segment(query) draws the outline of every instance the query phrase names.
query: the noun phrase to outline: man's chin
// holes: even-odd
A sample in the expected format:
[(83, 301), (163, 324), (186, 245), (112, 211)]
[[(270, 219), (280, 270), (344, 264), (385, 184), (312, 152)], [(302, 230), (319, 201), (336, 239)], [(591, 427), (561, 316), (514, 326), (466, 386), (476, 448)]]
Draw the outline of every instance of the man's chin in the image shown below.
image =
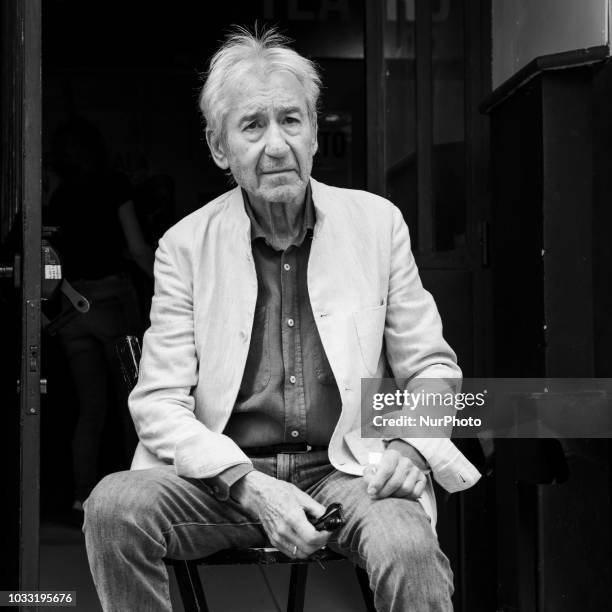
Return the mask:
[(300, 184), (283, 185), (279, 185), (261, 190), (261, 195), (265, 201), (273, 203), (293, 202), (297, 199), (303, 198), (305, 193), (306, 185), (300, 182)]

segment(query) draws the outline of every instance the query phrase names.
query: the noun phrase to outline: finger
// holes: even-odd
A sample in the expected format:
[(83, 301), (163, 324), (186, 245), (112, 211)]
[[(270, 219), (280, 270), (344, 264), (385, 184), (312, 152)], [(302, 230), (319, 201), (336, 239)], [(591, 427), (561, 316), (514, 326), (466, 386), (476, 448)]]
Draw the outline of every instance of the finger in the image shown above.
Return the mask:
[(412, 466), (411, 462), (405, 458), (403, 458), (398, 461), (395, 471), (379, 491), (377, 495), (378, 498), (386, 498), (394, 495), (396, 491), (402, 487), (407, 478)]
[(305, 512), (306, 508), (320, 516), (325, 512), (325, 508), (305, 493), (296, 488), (294, 496), (295, 506), (286, 512), (283, 518), (283, 525), (279, 526), (278, 530), (281, 535), (294, 542), (305, 553), (310, 554), (324, 546), (329, 538), (328, 532), (320, 532), (316, 530), (309, 520)]
[(413, 494), (416, 500), (422, 495), (428, 483), (427, 476), (422, 472), (413, 490)]
[(307, 514), (313, 518), (318, 518), (324, 514), (326, 510), (325, 506), (324, 506), (318, 502), (309, 495), (296, 487), (295, 494), (298, 502), (302, 507)]
[(420, 477), (423, 473), (414, 465), (409, 472), (404, 482), (400, 488), (396, 493), (396, 497), (414, 497), (414, 492), (415, 486)]
[[(312, 541), (311, 539), (305, 538), (295, 530), (291, 530), (290, 534), (287, 538), (283, 538), (283, 542), (290, 548), (290, 556), (301, 558), (306, 558), (323, 547), (326, 543), (326, 537), (319, 532), (315, 532), (316, 541)], [(292, 550), (297, 546), (297, 551), (295, 554)]]
[(286, 522), (279, 526), (273, 537), (270, 537), (271, 542), (278, 548), (279, 544), (283, 551), (290, 556), (294, 556), (293, 549), (296, 545), (303, 555), (307, 556), (318, 549), (312, 547), (311, 543), (300, 534), (294, 527), (292, 517), (288, 516)]
[(309, 519), (316, 519), (322, 516), (327, 511), (325, 507), (300, 489), (296, 489), (296, 496), (305, 513), (296, 518), (294, 528), (298, 534), (306, 543), (311, 545), (316, 550), (324, 546), (329, 538), (331, 532), (316, 530)]
[(280, 551), (287, 556), (291, 558), (295, 558), (304, 559), (308, 557), (308, 553), (301, 549), (298, 543), (295, 543), (289, 539), (281, 539), (276, 541), (272, 541), (272, 544)]
[(376, 472), (370, 483), (369, 483), (367, 491), (370, 496), (375, 496), (383, 487), (389, 478), (394, 474), (400, 455), (397, 451), (390, 450), (384, 453), (377, 467)]
[(296, 541), (301, 549), (308, 554), (311, 554), (326, 545), (331, 533), (326, 531), (317, 531), (311, 523), (307, 520), (306, 516), (303, 512), (301, 518), (290, 522)]
[(293, 546), (287, 536), (283, 536), (279, 531), (276, 524), (265, 521), (262, 521), (262, 525), (271, 545), (276, 548), (284, 554), (292, 557), (291, 550)]
[(377, 470), (376, 465), (369, 465), (364, 468), (363, 477), (367, 485), (369, 485), (373, 479)]
[[(297, 489), (298, 502), (301, 503), (307, 515), (306, 520), (307, 525), (313, 528), (317, 543), (323, 540), (326, 542), (332, 532), (322, 531), (317, 531), (314, 527), (309, 519), (317, 519), (324, 515), (326, 511), (326, 507), (321, 504), (309, 495), (299, 489)], [(312, 531), (308, 528), (308, 532), (312, 537)], [(322, 547), (325, 544), (321, 544)]]

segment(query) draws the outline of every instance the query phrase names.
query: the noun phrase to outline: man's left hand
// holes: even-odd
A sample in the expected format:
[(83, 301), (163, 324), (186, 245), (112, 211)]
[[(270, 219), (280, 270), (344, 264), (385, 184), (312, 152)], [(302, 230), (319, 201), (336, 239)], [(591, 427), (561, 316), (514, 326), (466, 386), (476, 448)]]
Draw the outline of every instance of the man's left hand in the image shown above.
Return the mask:
[(389, 497), (396, 497), (407, 498), (415, 500), (419, 498), (425, 488), (427, 481), (425, 474), (408, 458), (393, 449), (386, 449), (382, 455), (380, 462), (376, 465), (369, 466), (365, 469), (363, 477), (366, 482), (368, 495), (374, 499), (381, 499)]

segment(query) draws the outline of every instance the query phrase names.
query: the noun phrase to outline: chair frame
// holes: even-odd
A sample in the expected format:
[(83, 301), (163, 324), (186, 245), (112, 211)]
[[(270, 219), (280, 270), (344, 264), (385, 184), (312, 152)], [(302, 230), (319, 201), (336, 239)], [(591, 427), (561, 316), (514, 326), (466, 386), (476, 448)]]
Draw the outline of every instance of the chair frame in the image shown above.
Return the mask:
[[(199, 565), (209, 566), (214, 565), (257, 565), (264, 566), (276, 564), (291, 564), (291, 569), (286, 612), (304, 612), (304, 606), (309, 563), (347, 560), (344, 556), (326, 548), (315, 558), (302, 560), (289, 558), (275, 548), (268, 547), (260, 548), (253, 547), (242, 549), (226, 549), (209, 556), (193, 560), (163, 559), (174, 570), (185, 612), (210, 612), (198, 569)], [(356, 576), (365, 604), (366, 612), (375, 612), (373, 596), (365, 570), (355, 565)]]

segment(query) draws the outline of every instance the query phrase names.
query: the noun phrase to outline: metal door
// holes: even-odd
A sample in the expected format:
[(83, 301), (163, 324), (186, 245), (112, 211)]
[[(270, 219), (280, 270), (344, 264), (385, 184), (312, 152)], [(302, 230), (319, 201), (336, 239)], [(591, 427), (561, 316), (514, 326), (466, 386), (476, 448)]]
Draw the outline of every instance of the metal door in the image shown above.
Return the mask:
[(5, 0), (0, 7), (2, 59), (0, 90), (0, 153), (2, 180), (0, 194), (0, 338), (0, 408), (3, 438), (2, 448), (4, 472), (1, 507), (3, 528), (1, 590), (34, 590), (38, 588), (39, 570), (39, 456), (40, 418), (40, 321), (41, 263), (41, 0)]

